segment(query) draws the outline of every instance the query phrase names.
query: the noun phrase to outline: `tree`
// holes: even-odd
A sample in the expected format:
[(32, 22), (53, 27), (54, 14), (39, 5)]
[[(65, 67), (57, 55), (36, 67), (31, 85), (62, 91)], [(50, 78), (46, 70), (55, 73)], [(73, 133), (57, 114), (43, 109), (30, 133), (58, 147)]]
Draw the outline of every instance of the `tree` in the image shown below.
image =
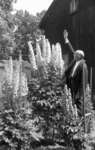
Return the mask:
[(37, 15), (35, 16), (31, 14), (31, 16), (28, 11), (23, 12), (22, 10), (18, 11), (17, 12), (17, 13), (13, 15), (12, 13), (11, 13), (13, 9), (12, 4), (18, 0), (0, 0), (0, 35), (0, 58), (4, 59), (8, 57), (10, 54), (11, 52), (15, 59), (16, 57), (17, 59), (19, 51), (22, 51), (23, 57), (26, 61), (28, 58), (28, 48), (27, 41), (32, 40), (33, 47), (35, 48), (35, 42), (36, 38), (38, 38), (40, 34), (42, 34), (38, 26), (41, 19), (44, 14), (45, 11), (40, 12), (42, 13), (37, 13)]
[(15, 33), (15, 39), (16, 43), (17, 47), (16, 45), (15, 55), (17, 58), (16, 54), (17, 56), (19, 52), (19, 50), (21, 50), (23, 55), (23, 59), (27, 60), (28, 58), (28, 48), (27, 41), (31, 40), (34, 48), (35, 50), (35, 46), (36, 40), (39, 36), (40, 35), (42, 34), (41, 30), (39, 28), (39, 23), (43, 15), (43, 11), (35, 16), (31, 14), (30, 15), (28, 11), (23, 12), (21, 9), (19, 12), (18, 10), (14, 17), (15, 19), (15, 23), (17, 27), (17, 31)]
[(14, 35), (13, 33), (14, 23), (13, 19), (14, 20), (12, 13), (11, 15), (12, 7), (13, 2), (16, 2), (16, 0), (6, 0), (8, 1), (4, 0), (0, 0), (0, 56), (1, 56), (0, 58), (6, 58), (10, 52), (11, 51), (14, 49), (14, 44), (15, 46), (14, 41)]
[(2, 9), (3, 10), (7, 12), (12, 10), (12, 6), (13, 2), (16, 2), (18, 0), (0, 0), (0, 6)]

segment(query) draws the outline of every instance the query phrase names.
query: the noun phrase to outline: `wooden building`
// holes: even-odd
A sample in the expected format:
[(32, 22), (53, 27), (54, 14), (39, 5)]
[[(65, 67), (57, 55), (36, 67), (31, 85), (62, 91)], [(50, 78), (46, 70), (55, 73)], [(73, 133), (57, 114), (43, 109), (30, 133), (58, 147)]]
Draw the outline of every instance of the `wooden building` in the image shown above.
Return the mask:
[(64, 29), (67, 29), (69, 33), (69, 38), (72, 44), (75, 49), (80, 49), (84, 50), (86, 58), (87, 63), (89, 67), (89, 68), (93, 67), (93, 72), (94, 88), (95, 86), (95, 78), (94, 80), (95, 72), (95, 0), (54, 0), (51, 5), (47, 11), (45, 15), (42, 19), (40, 23), (40, 28), (44, 30), (46, 36), (50, 41), (52, 43), (60, 42), (63, 50), (63, 54), (68, 54), (70, 57), (70, 50), (69, 50), (64, 42), (63, 33)]

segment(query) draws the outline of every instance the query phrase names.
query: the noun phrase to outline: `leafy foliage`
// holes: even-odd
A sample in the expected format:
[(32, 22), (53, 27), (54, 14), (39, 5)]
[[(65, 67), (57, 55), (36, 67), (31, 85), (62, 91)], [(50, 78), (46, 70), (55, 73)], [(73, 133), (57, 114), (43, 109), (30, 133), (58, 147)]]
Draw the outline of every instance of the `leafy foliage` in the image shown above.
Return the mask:
[[(37, 41), (42, 33), (38, 27), (40, 20), (43, 16), (45, 12), (37, 13), (37, 16), (30, 15), (27, 11), (23, 12), (24, 11), (19, 11), (14, 15), (11, 14), (13, 0), (0, 0), (0, 52), (6, 59), (11, 53), (14, 57), (12, 58), (17, 58), (19, 51), (22, 51), (23, 57), (24, 59), (28, 59), (28, 54), (30, 55), (31, 71), (31, 80), (29, 83), (29, 92), (28, 96), (23, 96), (19, 95), (18, 97), (14, 96), (14, 87), (6, 81), (3, 86), (3, 96), (1, 100), (2, 106), (0, 110), (0, 141), (5, 143), (12, 149), (25, 149), (30, 150), (31, 146), (35, 141), (39, 142), (43, 139), (46, 140), (48, 139), (53, 142), (65, 145), (69, 149), (75, 150), (74, 141), (77, 137), (79, 141), (81, 148), (84, 141), (84, 117), (79, 118), (77, 111), (76, 105), (72, 105), (72, 99), (70, 91), (65, 84), (66, 83), (61, 84), (62, 82), (62, 75), (64, 72), (64, 62), (62, 56), (60, 43), (51, 46), (48, 40), (42, 37), (40, 41)], [(91, 92), (88, 87), (85, 98), (85, 113), (93, 113), (92, 109), (91, 96)], [(16, 78), (12, 76), (13, 70), (13, 65), (10, 59), (10, 67), (8, 72), (12, 83)], [(28, 51), (28, 41), (32, 42), (32, 51)], [(89, 121), (85, 120), (87, 125)], [(88, 130), (88, 126), (86, 126), (87, 131)], [(17, 84), (22, 82), (18, 82)], [(79, 147), (75, 148), (78, 149)], [(18, 76), (19, 79), (19, 73)]]
[(12, 53), (13, 49), (15, 48), (15, 44), (13, 30), (14, 23), (13, 18), (14, 18), (12, 14), (11, 15), (12, 5), (14, 1), (15, 0), (6, 0), (8, 1), (4, 0), (5, 1), (1, 0), (0, 1), (0, 34), (1, 32), (0, 37), (0, 55), (1, 59), (3, 56), (3, 59), (8, 57), (9, 54)]
[[(41, 134), (40, 132), (39, 134), (38, 128), (36, 125), (35, 127), (36, 117), (33, 121), (31, 114), (31, 109), (28, 108), (26, 104), (26, 107), (20, 107), (19, 102), (20, 104), (19, 99), (21, 102), (21, 98), (20, 98), (16, 99), (13, 98), (12, 88), (6, 83), (5, 82), (5, 87), (3, 91), (4, 92), (4, 96), (2, 100), (3, 100), (3, 107), (1, 111), (0, 109), (0, 142), (4, 142), (5, 143), (12, 149), (30, 149), (32, 140), (33, 141), (38, 141), (43, 138)], [(25, 98), (23, 97), (22, 97), (23, 100)]]
[[(28, 99), (31, 107), (33, 111), (33, 118), (37, 117), (38, 118), (38, 122), (39, 128), (43, 134), (44, 138), (47, 139), (53, 140), (55, 142), (61, 142), (65, 143), (68, 148), (69, 150), (70, 148), (74, 150), (75, 145), (74, 141), (78, 139), (78, 143), (82, 149), (82, 145), (84, 140), (84, 133), (85, 135), (84, 128), (84, 115), (81, 119), (78, 115), (78, 111), (76, 105), (72, 104), (72, 99), (70, 91), (65, 84), (66, 83), (61, 84), (62, 82), (62, 76), (60, 73), (58, 66), (61, 66), (58, 64), (63, 62), (57, 62), (59, 54), (58, 56), (58, 53), (56, 45), (55, 48), (57, 55), (51, 54), (51, 59), (49, 63), (44, 60), (45, 56), (41, 50), (39, 49), (42, 53), (40, 53), (39, 58), (38, 65), (37, 70), (33, 70), (32, 75), (34, 71), (35, 75), (29, 83), (29, 89), (30, 91)], [(91, 101), (91, 92), (89, 87), (88, 85), (85, 97), (85, 113), (90, 114), (88, 113), (93, 113), (92, 109), (93, 109)], [(89, 117), (87, 117), (88, 119), (85, 120), (86, 128), (86, 132), (88, 132), (88, 127), (89, 121), (90, 123)], [(44, 52), (46, 46), (44, 44)], [(52, 56), (54, 56), (54, 59), (52, 59)], [(79, 148), (77, 145), (77, 149)], [(43, 63), (40, 62), (42, 61)], [(46, 63), (43, 62), (45, 61)]]
[(60, 142), (58, 141), (65, 143), (68, 147), (73, 146), (73, 136), (78, 133), (83, 131), (81, 119), (78, 116), (76, 107), (73, 107), (72, 102), (71, 96), (69, 91), (65, 85), (65, 87), (60, 86), (59, 84), (61, 81), (61, 79), (52, 66), (50, 66), (51, 70), (49, 70), (49, 73), (47, 78), (45, 79), (39, 79), (37, 75), (36, 79), (33, 79), (29, 85), (30, 92), (29, 99), (30, 104), (33, 111), (33, 116), (38, 118), (38, 124), (41, 131), (42, 132), (45, 139), (50, 139), (56, 142)]
[(0, 7), (3, 9), (1, 10), (8, 11), (12, 10), (12, 3), (17, 1), (15, 0), (0, 0)]
[(23, 12), (22, 10), (17, 12), (16, 14), (12, 14), (13, 7), (12, 5), (17, 1), (15, 0), (0, 0), (0, 33), (0, 55), (1, 59), (7, 59), (10, 54), (14, 54), (14, 58), (18, 58), (18, 55), (19, 51), (22, 51), (23, 55), (23, 58), (26, 60), (28, 60), (28, 52), (27, 41), (31, 38), (35, 47), (35, 41), (37, 37), (41, 34), (41, 32), (38, 27), (38, 25), (42, 17), (45, 13), (45, 11), (41, 11), (43, 12), (37, 14), (37, 16), (31, 15), (27, 11)]
[(30, 39), (31, 40), (34, 48), (36, 47), (36, 39), (39, 38), (39, 37), (42, 33), (38, 26), (41, 19), (41, 15), (42, 17), (45, 12), (41, 13), (38, 14), (40, 15), (35, 16), (31, 14), (29, 14), (26, 10), (25, 12), (21, 11), (19, 11), (14, 15), (15, 19), (15, 24), (17, 28), (16, 32), (15, 33), (15, 41), (17, 46), (14, 54), (17, 55), (18, 55), (20, 49), (22, 51), (23, 57), (26, 60), (28, 60), (28, 55), (29, 53), (27, 43)]
[[(67, 147), (74, 150), (75, 146), (74, 141), (78, 138), (81, 148), (84, 140), (84, 117), (80, 118), (78, 115), (77, 106), (72, 103), (72, 99), (70, 89), (68, 89), (64, 82), (62, 85), (62, 73), (60, 73), (60, 69), (65, 70), (61, 67), (64, 67), (64, 65), (58, 65), (64, 63), (63, 61), (58, 61), (59, 56), (59, 52), (55, 44), (57, 55), (54, 56), (51, 49), (50, 50), (51, 52), (47, 54), (47, 59), (49, 55), (49, 61), (45, 60), (46, 52), (43, 58), (40, 45), (37, 42), (36, 49), (37, 53), (35, 56), (33, 53), (34, 51), (31, 52), (32, 60), (34, 56), (36, 58), (34, 60), (37, 66), (36, 69), (32, 67), (32, 76), (28, 86), (29, 86), (29, 92), (28, 97), (20, 94), (18, 96), (14, 96), (14, 89), (13, 85), (9, 84), (8, 80), (5, 82), (3, 90), (4, 97), (3, 98), (3, 110), (1, 110), (0, 118), (1, 124), (1, 141), (3, 141), (9, 145), (9, 147), (18, 149), (26, 149), (24, 148), (30, 149), (32, 143), (33, 147), (33, 142), (37, 141), (40, 143), (42, 139), (51, 141), (54, 143), (61, 143)], [(92, 109), (91, 99), (90, 94), (91, 92), (88, 86), (85, 99), (86, 103), (85, 102), (86, 107), (85, 112), (90, 113)], [(8, 75), (7, 79), (11, 79), (12, 84), (13, 79), (11, 74), (14, 72), (12, 68), (13, 66), (12, 59), (10, 59)], [(19, 56), (19, 64), (20, 64), (19, 68), (21, 68), (21, 64), (22, 60)], [(31, 60), (31, 67), (35, 63)], [(55, 59), (53, 61), (52, 58), (53, 55)], [(21, 70), (17, 69), (18, 73)], [(17, 83), (21, 84), (21, 81)], [(87, 121), (85, 119), (86, 123), (87, 125)], [(60, 56), (61, 60), (64, 60), (61, 58)], [(47, 45), (46, 48), (47, 51)], [(88, 128), (88, 126), (85, 127)]]

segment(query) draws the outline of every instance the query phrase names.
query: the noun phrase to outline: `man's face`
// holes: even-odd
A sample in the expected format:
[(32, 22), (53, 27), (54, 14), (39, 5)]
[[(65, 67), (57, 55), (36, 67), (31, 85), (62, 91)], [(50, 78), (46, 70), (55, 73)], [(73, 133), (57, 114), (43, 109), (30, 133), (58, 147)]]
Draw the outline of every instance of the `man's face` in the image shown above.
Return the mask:
[(81, 59), (82, 58), (81, 54), (77, 53), (75, 53), (74, 56), (74, 60), (77, 61)]

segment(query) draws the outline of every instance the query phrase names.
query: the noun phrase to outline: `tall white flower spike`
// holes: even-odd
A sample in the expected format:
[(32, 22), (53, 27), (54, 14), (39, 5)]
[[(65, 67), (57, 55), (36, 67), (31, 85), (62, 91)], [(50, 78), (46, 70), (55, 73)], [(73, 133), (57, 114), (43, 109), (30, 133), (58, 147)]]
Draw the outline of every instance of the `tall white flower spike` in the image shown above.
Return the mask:
[(14, 73), (13, 76), (14, 74), (13, 79), (13, 91), (14, 97), (17, 96), (18, 96), (19, 87), (20, 85), (19, 86), (20, 82), (20, 63), (18, 62), (16, 62), (15, 71), (14, 69)]
[(51, 59), (51, 48), (50, 43), (48, 39), (46, 39), (46, 63), (50, 63)]
[(56, 43), (56, 54), (57, 52), (56, 61), (56, 65), (59, 70), (61, 75), (63, 74), (64, 70), (64, 62), (62, 56), (62, 51), (60, 43)]
[(42, 36), (42, 56), (45, 60), (46, 56), (46, 41), (45, 36)]
[(7, 63), (6, 61), (5, 67), (6, 73), (6, 79), (9, 85), (12, 86), (13, 74), (13, 62), (12, 57), (11, 55), (9, 59)]
[(21, 96), (27, 96), (28, 94), (28, 87), (27, 78), (24, 72), (22, 72), (21, 81)]
[(41, 49), (40, 46), (38, 42), (36, 42), (36, 56), (37, 66), (41, 66), (43, 62), (44, 58), (43, 60), (41, 53)]
[(35, 59), (34, 51), (30, 40), (28, 43), (30, 55), (29, 56), (30, 61), (33, 69), (36, 70), (37, 70), (36, 57)]
[(54, 43), (52, 46), (51, 59), (51, 63), (56, 69), (56, 49)]

